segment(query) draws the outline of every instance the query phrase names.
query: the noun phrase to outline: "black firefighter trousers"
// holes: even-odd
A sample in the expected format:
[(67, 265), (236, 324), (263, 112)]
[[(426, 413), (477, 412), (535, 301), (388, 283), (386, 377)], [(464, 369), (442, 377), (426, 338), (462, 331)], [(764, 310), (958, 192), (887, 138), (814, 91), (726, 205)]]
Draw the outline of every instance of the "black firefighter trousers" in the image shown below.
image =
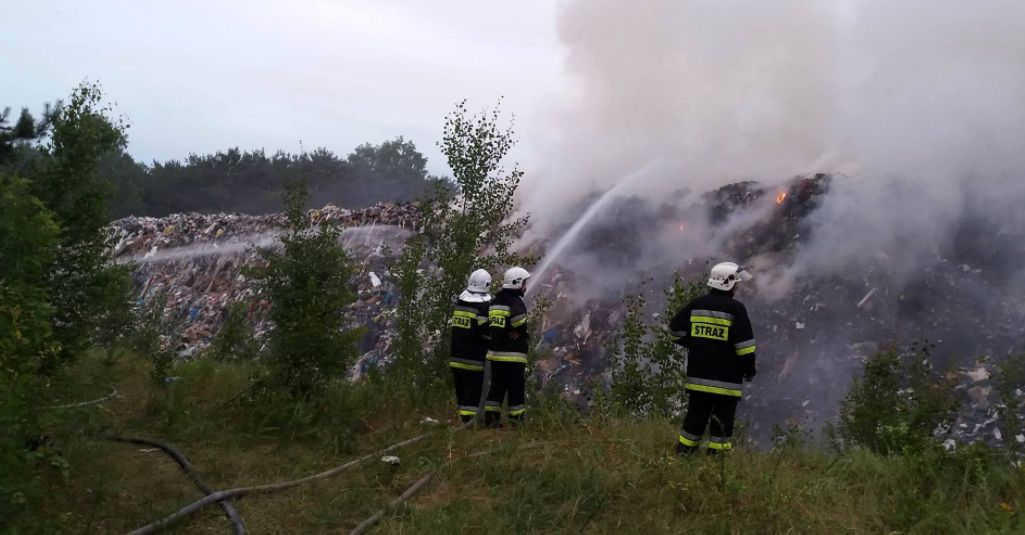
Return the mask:
[(740, 398), (736, 397), (690, 390), (688, 406), (679, 437), (677, 448), (678, 453), (690, 453), (696, 450), (699, 445), (707, 427), (709, 434), (708, 448), (710, 453), (724, 450), (728, 450), (732, 448), (731, 440), (733, 432), (736, 408)]
[(491, 361), (491, 384), (485, 408), (485, 423), (489, 426), (500, 426), (502, 401), (508, 396), (508, 414), (510, 421), (518, 422), (522, 420), (526, 411), (525, 402), (525, 378), (526, 364), (518, 362)]
[(481, 397), (483, 382), (483, 370), (471, 370), (452, 367), (457, 404), (457, 411), (461, 421), (468, 422), (474, 418)]

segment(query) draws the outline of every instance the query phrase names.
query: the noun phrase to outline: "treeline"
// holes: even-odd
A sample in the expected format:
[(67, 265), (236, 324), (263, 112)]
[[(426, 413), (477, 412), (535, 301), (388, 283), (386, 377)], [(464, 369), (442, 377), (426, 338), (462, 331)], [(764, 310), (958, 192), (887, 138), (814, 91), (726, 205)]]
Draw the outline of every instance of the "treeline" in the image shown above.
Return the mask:
[(363, 143), (344, 159), (324, 148), (298, 154), (278, 152), (268, 156), (264, 150), (244, 151), (235, 148), (209, 155), (191, 155), (183, 161), (174, 160), (143, 165), (124, 152), (105, 158), (101, 165), (101, 175), (113, 185), (109, 210), (113, 218), (131, 215), (161, 216), (178, 212), (224, 212), (265, 213), (281, 211), (283, 194), (288, 183), (301, 178), (308, 183), (312, 206), (322, 206), (329, 203), (348, 208), (364, 207), (379, 202), (415, 200), (428, 192), (434, 179), (426, 171), (426, 159), (411, 142), (400, 137), (377, 145)]
[[(426, 159), (411, 141), (399, 137), (376, 145), (368, 143), (358, 146), (347, 157), (341, 157), (326, 148), (296, 154), (279, 151), (269, 156), (264, 150), (242, 151), (238, 147), (206, 155), (193, 154), (181, 161), (154, 162), (149, 165), (136, 160), (123, 149), (104, 156), (100, 162), (99, 175), (109, 186), (107, 209), (111, 218), (133, 215), (160, 216), (180, 212), (219, 212), (266, 213), (283, 211), (282, 199), (288, 183), (301, 179), (308, 184), (311, 205), (322, 206), (329, 203), (348, 208), (366, 207), (378, 202), (407, 201), (419, 198), (430, 192), (436, 179), (426, 171)], [(53, 108), (47, 108), (39, 121), (25, 108), (14, 122), (7, 109), (0, 118), (0, 167), (6, 166), (8, 171), (22, 173), (42, 156), (42, 147)]]

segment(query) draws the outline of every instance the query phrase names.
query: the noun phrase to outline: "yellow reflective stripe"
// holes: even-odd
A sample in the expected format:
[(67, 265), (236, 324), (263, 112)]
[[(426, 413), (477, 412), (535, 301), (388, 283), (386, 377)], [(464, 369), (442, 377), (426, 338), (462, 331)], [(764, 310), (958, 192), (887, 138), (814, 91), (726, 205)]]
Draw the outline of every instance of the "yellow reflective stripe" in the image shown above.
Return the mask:
[(691, 336), (695, 338), (705, 338), (717, 340), (726, 342), (729, 338), (729, 331), (730, 327), (700, 323), (691, 323)]
[(452, 313), (454, 317), (462, 317), (471, 319), (475, 319), (477, 316), (476, 312), (472, 312), (460, 310), (456, 310)]
[(741, 356), (749, 354), (754, 353), (756, 349), (756, 346), (751, 345), (753, 346), (744, 347), (746, 348), (736, 350), (736, 355)]
[(702, 323), (713, 324), (725, 326), (732, 326), (732, 320), (728, 319), (712, 317), (708, 316), (691, 316), (689, 320), (693, 323), (695, 322)]
[(486, 412), (487, 411), (494, 412), (501, 412), (501, 407), (499, 406), (493, 406), (489, 405), (485, 407)]
[(458, 412), (459, 416), (473, 416), (477, 413), (476, 412), (475, 410), (459, 410)]
[(511, 324), (514, 328), (521, 326), (527, 322), (527, 318), (523, 318), (523, 319), (516, 321)]
[(472, 371), (483, 371), (483, 365), (476, 365), (468, 364), (460, 362), (450, 361), (449, 364), (450, 367)]
[(689, 390), (699, 391), (735, 397), (742, 397), (742, 392), (741, 390), (694, 384), (688, 383), (685, 388)]
[(491, 309), (489, 312), (489, 323), (493, 326), (500, 328), (506, 328), (507, 318), (512, 314), (507, 310)]
[(507, 413), (511, 416), (515, 416), (523, 414), (526, 412), (526, 409), (524, 408), (525, 409), (511, 410)]
[(489, 352), (486, 356), (487, 360), (503, 362), (527, 363), (527, 356), (504, 354), (497, 354)]
[(679, 438), (679, 442), (685, 446), (691, 447), (698, 446), (699, 442), (690, 439), (680, 434)]
[(720, 450), (731, 450), (731, 442), (724, 442), (720, 443), (716, 442), (712, 442), (710, 441), (707, 445), (709, 449)]

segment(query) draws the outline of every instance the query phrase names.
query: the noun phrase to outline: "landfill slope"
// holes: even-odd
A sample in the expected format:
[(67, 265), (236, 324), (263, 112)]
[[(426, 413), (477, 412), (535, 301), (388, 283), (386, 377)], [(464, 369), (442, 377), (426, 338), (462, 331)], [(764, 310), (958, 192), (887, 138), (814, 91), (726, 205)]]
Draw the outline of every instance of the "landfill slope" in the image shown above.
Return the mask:
[[(952, 378), (963, 405), (951, 427), (937, 431), (949, 444), (982, 441), (994, 444), (1025, 443), (1025, 436), (1003, 436), (999, 429), (1000, 400), (993, 383), (997, 365), (1007, 357), (1025, 352), (1025, 311), (998, 277), (1015, 252), (976, 245), (993, 239), (992, 227), (967, 214), (960, 223), (957, 239), (936, 249), (932, 256), (922, 259), (913, 277), (894, 277), (893, 252), (865, 250), (856, 264), (822, 274), (806, 274), (789, 282), (785, 292), (770, 291), (814, 236), (832, 183), (843, 178), (819, 174), (791, 178), (775, 188), (752, 182), (734, 183), (696, 197), (683, 194), (654, 201), (626, 195), (612, 201), (541, 281), (535, 281), (535, 296), (548, 298), (553, 306), (544, 319), (542, 348), (553, 356), (537, 365), (541, 381), (554, 380), (584, 404), (589, 383), (610, 383), (608, 352), (617, 348), (616, 335), (625, 315), (624, 296), (641, 294), (647, 302), (646, 316), (652, 324), (665, 323), (663, 290), (671, 285), (673, 272), (679, 271), (686, 280), (700, 280), (713, 262), (728, 258), (750, 266), (756, 274), (756, 285), (742, 289), (739, 297), (750, 311), (758, 340), (759, 376), (746, 387), (739, 413), (746, 421), (749, 438), (764, 443), (772, 437), (776, 425), (817, 429), (835, 417), (837, 407), (868, 358), (882, 349), (926, 341), (931, 347), (930, 362), (935, 370)], [(541, 253), (552, 240), (541, 236), (532, 251)], [(567, 214), (567, 228), (583, 210)], [(701, 233), (724, 228), (710, 239)]]
[[(748, 387), (739, 413), (749, 421), (750, 439), (765, 442), (777, 424), (797, 423), (814, 429), (833, 417), (838, 404), (869, 357), (882, 348), (924, 339), (934, 344), (933, 365), (954, 377), (964, 405), (952, 427), (940, 432), (953, 442), (1025, 442), (1024, 436), (1004, 437), (998, 429), (1000, 404), (993, 383), (994, 365), (1010, 354), (1023, 351), (1025, 336), (1022, 308), (1001, 293), (992, 276), (1002, 261), (954, 244), (927, 261), (911, 281), (893, 278), (885, 254), (866, 252), (862, 264), (842, 272), (797, 279), (782, 296), (751, 290), (742, 295), (756, 326), (760, 375)], [(533, 371), (539, 383), (556, 382), (566, 397), (586, 407), (591, 387), (609, 383), (608, 352), (615, 350), (625, 314), (624, 295), (644, 294), (650, 323), (662, 323), (663, 293), (677, 270), (689, 281), (701, 277), (714, 257), (725, 255), (756, 267), (760, 275), (791, 261), (814, 232), (811, 219), (830, 189), (831, 176), (821, 174), (791, 179), (778, 189), (743, 181), (682, 201), (677, 197), (658, 202), (626, 196), (613, 199), (535, 287), (530, 298), (547, 297), (553, 305), (540, 321)], [(272, 246), (285, 223), (283, 215), (192, 214), (153, 218), (124, 218), (110, 227), (114, 260), (134, 263), (133, 280), (139, 305), (166, 294), (166, 315), (178, 327), (167, 341), (183, 359), (201, 355), (218, 333), (231, 303), (243, 302), (257, 341), (268, 331), (267, 304), (244, 269), (259, 261), (251, 245)], [(398, 293), (391, 269), (406, 237), (418, 230), (416, 205), (397, 202), (354, 211), (330, 206), (310, 211), (311, 222), (338, 225), (357, 268), (352, 282), (359, 298), (347, 311), (352, 324), (365, 329), (353, 378), (389, 361)], [(692, 229), (710, 225), (728, 229), (717, 249), (704, 249)], [(557, 234), (524, 245), (529, 253), (543, 253)], [(654, 256), (654, 244), (681, 244), (673, 257)], [(981, 227), (965, 222), (966, 243), (975, 243)]]
[[(268, 329), (269, 303), (259, 295), (257, 282), (246, 275), (245, 269), (260, 263), (256, 247), (275, 247), (278, 243), (277, 236), (286, 226), (284, 214), (258, 215), (188, 213), (159, 218), (130, 217), (114, 221), (109, 229), (113, 260), (133, 265), (132, 276), (136, 305), (143, 306), (162, 295), (165, 300), (165, 316), (175, 328), (166, 335), (165, 343), (184, 359), (200, 355), (211, 343), (223, 324), (229, 307), (234, 303), (246, 303), (246, 320), (253, 327), (255, 340), (262, 341)], [(390, 268), (407, 236), (417, 231), (416, 205), (409, 203), (394, 203), (353, 210), (332, 206), (311, 210), (308, 214), (312, 225), (336, 225), (342, 229), (341, 242), (349, 251), (356, 267), (352, 284), (359, 296), (348, 312), (350, 323), (367, 329), (360, 346), (362, 354), (353, 372), (357, 376), (386, 357), (391, 338), (397, 296)]]

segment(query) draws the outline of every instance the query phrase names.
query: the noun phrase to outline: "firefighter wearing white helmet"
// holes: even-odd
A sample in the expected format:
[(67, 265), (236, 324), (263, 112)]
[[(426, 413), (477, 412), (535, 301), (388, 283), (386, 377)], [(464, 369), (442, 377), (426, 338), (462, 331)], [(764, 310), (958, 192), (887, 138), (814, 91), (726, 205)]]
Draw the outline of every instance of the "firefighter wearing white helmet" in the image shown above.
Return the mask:
[(501, 407), (507, 396), (507, 414), (511, 422), (522, 422), (526, 411), (525, 402), (525, 376), (529, 345), (529, 338), (527, 326), (527, 309), (523, 299), (531, 273), (521, 267), (513, 267), (506, 271), (503, 278), (503, 288), (490, 304), (488, 312), (490, 337), (486, 359), (491, 362), (491, 384), (485, 407), (485, 422), (488, 427), (497, 427), (501, 425)]
[(712, 288), (724, 291), (731, 291), (738, 282), (750, 280), (752, 277), (749, 272), (743, 269), (735, 263), (731, 262), (724, 262), (716, 264), (711, 270), (707, 285)]
[(741, 397), (744, 381), (751, 381), (756, 374), (755, 359), (756, 346), (752, 327), (745, 306), (733, 297), (736, 285), (753, 277), (733, 261), (716, 264), (711, 270), (707, 284), (710, 292), (691, 301), (670, 321), (670, 330), (677, 343), (687, 348), (687, 375), (688, 407), (677, 443), (677, 453), (686, 454), (696, 451), (707, 429), (709, 436), (707, 446), (710, 454), (730, 449), (736, 408)]
[(513, 267), (506, 271), (503, 278), (503, 289), (524, 290), (526, 282), (532, 275), (525, 269), (521, 267)]
[(488, 332), (488, 309), (491, 298), (490, 292), (491, 276), (486, 270), (478, 269), (470, 275), (466, 288), (457, 298), (451, 320), (451, 346), (449, 366), (452, 370), (456, 394), (458, 415), (463, 422), (467, 422), (473, 418), (481, 399)]
[(463, 293), (459, 297), (459, 299), (471, 302), (485, 302), (491, 300), (490, 292), (492, 279), (490, 274), (485, 269), (479, 269), (470, 274), (467, 286)]

